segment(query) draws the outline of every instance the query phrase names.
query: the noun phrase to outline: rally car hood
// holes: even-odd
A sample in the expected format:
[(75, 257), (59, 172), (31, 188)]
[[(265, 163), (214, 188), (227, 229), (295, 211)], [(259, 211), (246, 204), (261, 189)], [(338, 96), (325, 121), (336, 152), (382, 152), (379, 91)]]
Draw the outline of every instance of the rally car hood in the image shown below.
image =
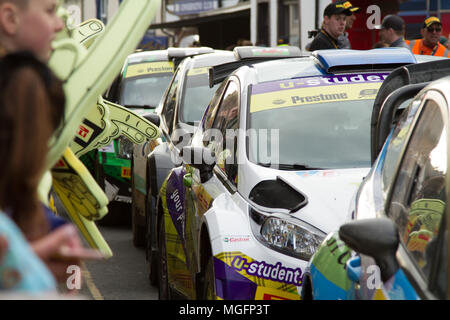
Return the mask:
[[(258, 170), (264, 170), (267, 175), (263, 173), (264, 179), (280, 179), (298, 192), (302, 194), (306, 197), (306, 204), (296, 211), (290, 213), (290, 215), (312, 225), (326, 233), (337, 230), (347, 217), (351, 199), (362, 181), (369, 171), (369, 168), (342, 169), (330, 170), (287, 171), (281, 170), (275, 170), (267, 168), (261, 168)], [(260, 175), (263, 172), (259, 171)]]

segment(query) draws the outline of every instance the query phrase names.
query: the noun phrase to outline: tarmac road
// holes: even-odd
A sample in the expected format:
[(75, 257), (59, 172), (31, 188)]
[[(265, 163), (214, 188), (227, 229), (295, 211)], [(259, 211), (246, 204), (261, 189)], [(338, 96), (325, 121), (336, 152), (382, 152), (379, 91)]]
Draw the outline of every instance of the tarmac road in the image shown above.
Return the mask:
[[(113, 257), (107, 260), (89, 261), (85, 261), (82, 266), (82, 285), (79, 294), (81, 299), (96, 300), (158, 300), (158, 289), (150, 284), (148, 277), (148, 266), (145, 257), (145, 252), (143, 248), (135, 248), (132, 242), (131, 219), (122, 221), (122, 226), (98, 226), (101, 233), (110, 247), (113, 253)], [(59, 213), (63, 216), (65, 211), (57, 197), (55, 197), (55, 204)]]
[(80, 294), (84, 295), (87, 299), (102, 300), (158, 300), (158, 289), (150, 285), (148, 278), (147, 264), (144, 249), (134, 247), (132, 241), (131, 227), (107, 227), (99, 226), (100, 231), (111, 248), (114, 254), (112, 258), (102, 261), (86, 261), (82, 269), (83, 277), (83, 282)]

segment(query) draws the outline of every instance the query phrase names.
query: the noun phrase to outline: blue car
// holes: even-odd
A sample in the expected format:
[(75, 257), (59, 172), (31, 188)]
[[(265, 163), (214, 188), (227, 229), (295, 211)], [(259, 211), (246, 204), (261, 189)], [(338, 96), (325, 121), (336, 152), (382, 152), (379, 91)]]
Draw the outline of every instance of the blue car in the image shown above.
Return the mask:
[(339, 230), (328, 235), (310, 260), (308, 269), (303, 278), (302, 299), (416, 300), (421, 299), (448, 299), (448, 283), (447, 279), (449, 211), (445, 200), (449, 198), (450, 182), (448, 172), (450, 95), (448, 89), (450, 85), (450, 71), (450, 59), (408, 66), (393, 71), (383, 84), (376, 99), (372, 121), (373, 128), (371, 137), (373, 162), (372, 169), (359, 188), (350, 207), (349, 217), (352, 221), (342, 225)]

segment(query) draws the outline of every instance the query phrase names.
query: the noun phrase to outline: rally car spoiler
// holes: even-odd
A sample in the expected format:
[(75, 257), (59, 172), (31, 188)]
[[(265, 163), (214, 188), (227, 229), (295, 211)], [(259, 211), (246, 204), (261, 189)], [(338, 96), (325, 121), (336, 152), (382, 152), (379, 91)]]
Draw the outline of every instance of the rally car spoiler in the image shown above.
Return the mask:
[(409, 65), (398, 68), (392, 71), (382, 84), (375, 99), (371, 119), (371, 163), (373, 164), (379, 153), (395, 122), (396, 112), (401, 103), (413, 97), (431, 81), (450, 75), (450, 58), (441, 60)]
[(211, 88), (216, 84), (220, 83), (235, 70), (242, 66), (244, 66), (271, 60), (289, 58), (308, 56), (311, 55), (303, 53), (299, 48), (294, 46), (272, 47), (263, 47), (241, 46), (233, 49), (236, 59), (236, 61), (215, 66), (209, 68), (209, 85)]

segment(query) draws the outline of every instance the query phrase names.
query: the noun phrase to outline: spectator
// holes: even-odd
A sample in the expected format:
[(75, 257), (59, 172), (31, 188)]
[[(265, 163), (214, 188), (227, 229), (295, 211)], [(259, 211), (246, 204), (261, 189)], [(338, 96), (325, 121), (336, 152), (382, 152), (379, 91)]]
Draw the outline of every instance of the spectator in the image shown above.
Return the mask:
[(289, 46), (289, 40), (287, 36), (282, 36), (278, 39), (277, 44), (277, 46)]
[(444, 36), (441, 36), (439, 40), (439, 41), (443, 46), (447, 47), (448, 38)]
[[(67, 266), (79, 264), (80, 260), (75, 253), (80, 253), (82, 248), (80, 239), (74, 226), (70, 224), (57, 228), (54, 232), (49, 232), (50, 228), (44, 209), (38, 198), (37, 189), (44, 170), (49, 138), (60, 123), (64, 112), (64, 99), (61, 82), (56, 79), (48, 67), (29, 53), (15, 53), (7, 55), (0, 60), (0, 140), (0, 165), (4, 170), (0, 182), (0, 235), (3, 239), (3, 249), (6, 241), (6, 252), (0, 266), (0, 289), (6, 289), (30, 292), (48, 292), (56, 289), (55, 278), (60, 281), (67, 280)], [(70, 251), (75, 254), (72, 258)], [(26, 243), (27, 239), (32, 247)], [(16, 225), (20, 227), (20, 232)]]
[(355, 13), (359, 12), (361, 8), (357, 7), (354, 7), (349, 1), (345, 1), (344, 4), (345, 7), (350, 10), (351, 15), (346, 16), (346, 25), (344, 33), (340, 36), (338, 38), (338, 47), (341, 49), (351, 49), (351, 45), (348, 37), (348, 33), (347, 31), (351, 29), (356, 18)]
[[(99, 257), (94, 251), (82, 251), (81, 240), (72, 224), (61, 226), (51, 233), (51, 226), (61, 225), (60, 221), (54, 224), (54, 215), (50, 220), (47, 209), (37, 200), (36, 188), (41, 176), (42, 169), (39, 165), (45, 157), (48, 139), (44, 139), (60, 123), (64, 97), (61, 85), (42, 62), (47, 62), (52, 52), (51, 44), (57, 34), (64, 26), (62, 19), (56, 15), (59, 0), (0, 0), (0, 56), (24, 50), (30, 51), (34, 57), (24, 54), (10, 54), (0, 61), (1, 68), (0, 77), (1, 124), (0, 145), (3, 165), (11, 165), (11, 168), (4, 167), (5, 171), (0, 183), (0, 209), (7, 212), (10, 217), (16, 221), (31, 244), (34, 252), (46, 264), (57, 280), (64, 281), (67, 277), (67, 267), (80, 261), (80, 255)], [(19, 235), (15, 238), (7, 238), (9, 254), (21, 256), (21, 252), (13, 252), (15, 241), (23, 236)], [(15, 224), (7, 223), (0, 225), (15, 234), (10, 226)], [(18, 266), (24, 270), (29, 264), (23, 260), (15, 260), (26, 264)], [(27, 276), (40, 276), (39, 273), (27, 272)], [(4, 213), (0, 213), (3, 220), (11, 221)], [(67, 254), (68, 248), (73, 248), (72, 253)], [(65, 257), (61, 257), (61, 251), (66, 251)], [(31, 128), (40, 128), (35, 131), (27, 131)], [(67, 255), (74, 255), (74, 258), (68, 259)], [(52, 107), (46, 104), (51, 100)], [(33, 140), (37, 145), (30, 144)], [(21, 183), (25, 189), (20, 188)], [(7, 162), (13, 159), (17, 161)]]
[(309, 50), (312, 51), (323, 49), (338, 49), (338, 39), (343, 33), (345, 29), (346, 21), (346, 17), (351, 15), (351, 11), (345, 7), (344, 3), (342, 1), (340, 2), (331, 3), (324, 9), (324, 18), (321, 30), (314, 39), (309, 47)]
[(421, 32), (423, 39), (409, 40), (405, 41), (408, 45), (411, 50), (414, 54), (427, 55), (450, 57), (450, 51), (444, 46), (438, 42), (442, 34), (442, 24), (439, 18), (432, 16), (424, 20)]
[(379, 41), (376, 43), (375, 44), (373, 48), (382, 48), (389, 47), (389, 44), (388, 44), (383, 41)]
[(253, 46), (252, 42), (250, 40), (241, 38), (237, 40), (236, 46)]
[(400, 47), (409, 48), (409, 46), (405, 43), (404, 39), (405, 29), (405, 24), (402, 18), (396, 15), (388, 15), (384, 17), (381, 25), (375, 26), (375, 29), (379, 29), (381, 41), (387, 43), (389, 47)]
[(56, 33), (62, 30), (64, 26), (62, 19), (56, 15), (59, 0), (22, 0), (18, 1), (8, 0), (2, 0), (0, 3), (0, 43), (3, 53), (29, 50), (41, 61), (48, 61), (52, 50), (51, 43), (54, 40)]

